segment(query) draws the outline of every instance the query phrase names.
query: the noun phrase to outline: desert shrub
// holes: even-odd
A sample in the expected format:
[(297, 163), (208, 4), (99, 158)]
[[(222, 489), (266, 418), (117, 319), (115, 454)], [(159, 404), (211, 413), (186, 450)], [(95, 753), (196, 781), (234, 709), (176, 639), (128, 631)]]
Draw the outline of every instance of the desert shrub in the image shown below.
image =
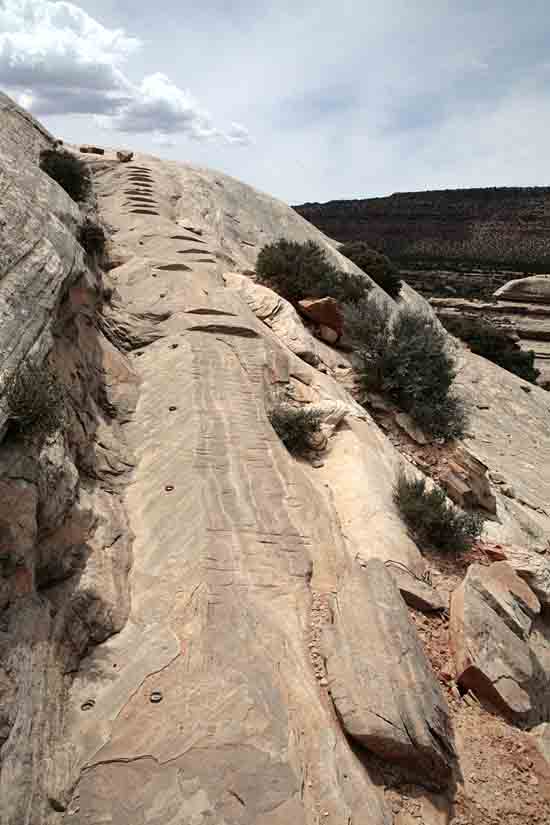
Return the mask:
[(448, 349), (445, 333), (431, 316), (424, 312), (405, 306), (394, 314), (375, 296), (370, 296), (356, 307), (345, 309), (346, 329), (362, 360), (359, 376), (363, 389), (381, 391), (408, 413), (425, 432), (433, 436), (448, 439), (462, 436), (468, 421), (464, 401), (452, 392), (451, 387), (456, 375), (455, 362)]
[(87, 217), (84, 221), (79, 230), (78, 237), (78, 241), (84, 249), (87, 255), (95, 257), (101, 260), (105, 252), (105, 234), (103, 229), (99, 224)]
[(338, 250), (366, 273), (392, 298), (397, 298), (400, 292), (402, 283), (398, 269), (388, 257), (374, 250), (365, 241), (354, 241), (346, 243)]
[(26, 365), (17, 372), (8, 382), (6, 388), (6, 395), (11, 426), (16, 433), (26, 436), (50, 436), (62, 426), (65, 418), (65, 395), (61, 385), (49, 366), (45, 365), (39, 368)]
[(67, 150), (47, 149), (40, 152), (40, 168), (61, 186), (74, 201), (81, 202), (88, 197), (91, 187), (90, 173), (85, 163)]
[(384, 359), (389, 339), (390, 321), (392, 310), (388, 302), (383, 301), (376, 295), (371, 293), (364, 299), (354, 304), (344, 305), (345, 332), (361, 359), (360, 379), (364, 390), (382, 390)]
[(296, 408), (281, 402), (272, 408), (269, 414), (270, 421), (275, 431), (290, 453), (294, 455), (303, 455), (313, 448), (312, 437), (320, 431), (321, 417), (319, 412), (305, 407)]
[(443, 490), (438, 485), (428, 489), (425, 478), (408, 478), (402, 470), (394, 487), (393, 497), (406, 524), (415, 538), (443, 550), (463, 551), (467, 549), (480, 537), (483, 525), (483, 517), (476, 513), (463, 511), (449, 503)]
[(480, 355), (501, 367), (534, 384), (541, 372), (534, 367), (535, 352), (531, 350), (523, 351), (506, 330), (498, 327), (486, 320), (469, 316), (456, 315), (452, 317), (448, 316), (440, 319), (448, 331), (465, 342), (473, 353)]
[(459, 437), (463, 434), (467, 421), (466, 409), (463, 401), (450, 390), (456, 375), (455, 361), (449, 351), (445, 333), (434, 318), (423, 311), (404, 306), (392, 319), (388, 346), (384, 354), (382, 369), (383, 379), (382, 390), (411, 416), (422, 429), (433, 436), (447, 438)]
[(273, 289), (287, 300), (295, 302), (305, 298), (332, 297), (342, 303), (356, 302), (366, 295), (370, 287), (368, 281), (357, 273), (347, 273), (337, 270), (328, 260), (325, 251), (317, 244), (311, 241), (301, 243), (281, 239), (276, 242), (263, 247), (258, 256), (256, 267), (256, 273), (259, 281)]

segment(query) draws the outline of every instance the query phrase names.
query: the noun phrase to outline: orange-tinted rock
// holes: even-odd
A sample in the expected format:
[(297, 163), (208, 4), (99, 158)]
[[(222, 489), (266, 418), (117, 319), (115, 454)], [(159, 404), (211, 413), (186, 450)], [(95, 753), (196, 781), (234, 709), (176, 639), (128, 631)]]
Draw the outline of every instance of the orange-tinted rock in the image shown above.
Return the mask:
[(462, 687), (491, 702), (498, 708), (518, 718), (526, 718), (536, 710), (540, 687), (536, 685), (539, 676), (536, 659), (527, 641), (533, 619), (540, 610), (540, 605), (534, 594), (506, 562), (498, 562), (486, 568), (476, 564), (471, 566), (465, 579), (453, 594), (451, 600), (450, 637), (454, 658), (457, 681)]
[(335, 331), (339, 337), (342, 335), (344, 322), (342, 312), (339, 304), (334, 298), (330, 297), (315, 299), (305, 299), (298, 302), (299, 309), (307, 318), (320, 326), (329, 328)]

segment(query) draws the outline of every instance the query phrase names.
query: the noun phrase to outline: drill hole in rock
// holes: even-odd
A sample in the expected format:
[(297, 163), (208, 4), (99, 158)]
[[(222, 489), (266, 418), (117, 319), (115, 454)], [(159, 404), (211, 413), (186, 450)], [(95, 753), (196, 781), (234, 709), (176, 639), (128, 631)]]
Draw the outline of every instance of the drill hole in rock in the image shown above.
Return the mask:
[(165, 489), (166, 492), (171, 492), (174, 490), (174, 486), (172, 485), (166, 485), (164, 489)]
[(87, 699), (81, 706), (81, 710), (83, 711), (87, 711), (93, 709), (95, 706), (95, 700), (93, 699)]
[(177, 407), (173, 405), (168, 407), (169, 411), (172, 412), (177, 410)]
[(153, 690), (150, 694), (150, 702), (153, 703), (157, 703), (161, 702), (163, 698), (163, 693), (159, 690)]

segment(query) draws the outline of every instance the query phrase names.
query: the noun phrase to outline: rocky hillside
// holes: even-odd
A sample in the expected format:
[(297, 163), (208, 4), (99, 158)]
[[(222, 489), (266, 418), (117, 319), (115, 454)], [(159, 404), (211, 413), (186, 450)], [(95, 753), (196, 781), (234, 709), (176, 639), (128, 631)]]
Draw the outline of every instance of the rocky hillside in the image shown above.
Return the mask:
[[(534, 825), (550, 819), (550, 552), (550, 404), (547, 393), (461, 349), (458, 388), (472, 407), (471, 423), (463, 445), (418, 444), (399, 426), (393, 410), (372, 400), (368, 411), (353, 399), (353, 358), (313, 337), (290, 305), (251, 277), (261, 245), (280, 237), (320, 242), (338, 267), (354, 270), (319, 231), (284, 204), (219, 173), (141, 155), (123, 163), (114, 152), (81, 155), (93, 174), (93, 199), (81, 210), (37, 165), (38, 152), (53, 139), (25, 113), (2, 98), (0, 116), (0, 358), (2, 441), (0, 445), (0, 821), (2, 825), (146, 825), (320, 825), (488, 825)], [(393, 484), (400, 468), (440, 480), (454, 497), (467, 499), (488, 516), (482, 540), (463, 557), (445, 556), (412, 540), (393, 501)], [(64, 425), (46, 438), (26, 438), (15, 432), (8, 390), (12, 377), (31, 367), (51, 370), (66, 391)], [(269, 406), (282, 395), (319, 412), (324, 430), (313, 456), (298, 460), (288, 453), (269, 423)], [(77, 239), (85, 211), (101, 221), (109, 237), (106, 260), (85, 254)], [(422, 299), (405, 286), (402, 299), (430, 311)]]
[(339, 241), (363, 240), (404, 266), (414, 264), (416, 268), (434, 267), (452, 269), (456, 262), (471, 267), (480, 266), (499, 269), (538, 272), (550, 272), (550, 187), (494, 188), (397, 193), (387, 197), (305, 204), (295, 207), (298, 212), (329, 236)]

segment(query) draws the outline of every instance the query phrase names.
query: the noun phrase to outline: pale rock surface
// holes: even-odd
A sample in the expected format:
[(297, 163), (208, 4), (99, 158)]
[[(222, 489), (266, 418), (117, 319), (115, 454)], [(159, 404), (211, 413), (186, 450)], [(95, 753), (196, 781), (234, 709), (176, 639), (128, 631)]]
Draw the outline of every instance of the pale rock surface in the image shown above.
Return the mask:
[(550, 275), (535, 275), (524, 278), (512, 280), (507, 283), (495, 291), (494, 296), (500, 300), (533, 303), (541, 303), (546, 304), (550, 303)]
[(347, 733), (365, 748), (390, 761), (402, 761), (425, 781), (444, 784), (448, 780), (454, 752), (447, 705), (439, 684), (427, 660), (419, 638), (392, 578), (382, 561), (374, 558), (365, 564), (363, 570), (349, 575), (339, 590), (334, 612), (333, 625), (325, 630), (325, 654), (330, 692), (338, 714)]
[(527, 582), (542, 604), (550, 605), (550, 557), (545, 554), (541, 554), (523, 547), (511, 546), (504, 546), (501, 551), (503, 556), (516, 573)]

